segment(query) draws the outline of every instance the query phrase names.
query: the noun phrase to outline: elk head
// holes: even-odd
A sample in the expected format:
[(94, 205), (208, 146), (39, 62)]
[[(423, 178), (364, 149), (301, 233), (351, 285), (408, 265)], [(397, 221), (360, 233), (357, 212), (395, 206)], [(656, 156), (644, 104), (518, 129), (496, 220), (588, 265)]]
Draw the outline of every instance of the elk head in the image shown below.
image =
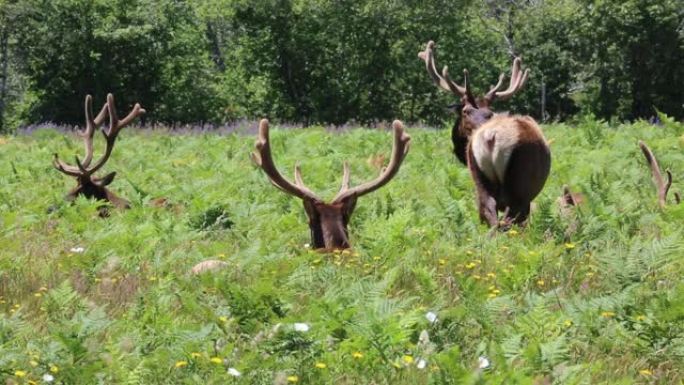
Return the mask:
[[(116, 173), (112, 172), (100, 178), (92, 175), (106, 163), (110, 156), (120, 130), (146, 111), (139, 104), (135, 104), (133, 110), (123, 119), (119, 120), (116, 111), (113, 94), (107, 94), (107, 102), (93, 119), (92, 102), (92, 95), (87, 95), (85, 101), (85, 108), (86, 122), (85, 129), (78, 134), (84, 139), (85, 151), (85, 157), (82, 162), (77, 155), (75, 158), (76, 166), (69, 165), (60, 160), (56, 152), (54, 155), (53, 164), (56, 169), (65, 174), (76, 178), (77, 186), (68, 192), (66, 199), (72, 202), (77, 196), (82, 195), (90, 199), (105, 200), (120, 208), (129, 208), (129, 202), (115, 194), (105, 187), (113, 181)], [(93, 158), (93, 138), (95, 131), (103, 122), (107, 114), (109, 118), (109, 126), (107, 130), (103, 129), (101, 131), (106, 141), (106, 147), (104, 153), (95, 163), (91, 165)], [(100, 213), (106, 215), (106, 209)]]
[(337, 249), (345, 249), (350, 247), (347, 227), (351, 216), (355, 208), (358, 197), (373, 192), (388, 183), (396, 174), (409, 149), (410, 137), (404, 132), (402, 123), (396, 119), (393, 123), (394, 138), (392, 152), (390, 161), (387, 167), (383, 169), (377, 178), (369, 182), (350, 188), (350, 171), (348, 163), (344, 162), (342, 184), (340, 191), (329, 204), (325, 202), (304, 185), (299, 164), (294, 167), (295, 184), (284, 178), (278, 171), (272, 158), (269, 137), (269, 121), (264, 119), (260, 121), (258, 137), (255, 145), (256, 151), (251, 154), (254, 162), (263, 169), (273, 185), (285, 192), (302, 199), (305, 210), (308, 217), (311, 234), (311, 243), (313, 248), (330, 250)]
[[(452, 131), (452, 140), (454, 144), (454, 151), (459, 160), (468, 166), (476, 186), (481, 220), (493, 227), (503, 225), (507, 227), (512, 223), (524, 224), (529, 214), (530, 203), (543, 188), (550, 169), (550, 151), (541, 130), (534, 120), (527, 116), (510, 116), (506, 114), (496, 114), (490, 109), (495, 100), (505, 100), (510, 98), (525, 85), (530, 70), (521, 71), (521, 58), (514, 58), (510, 82), (507, 90), (499, 91), (503, 84), (505, 76), (501, 74), (497, 83), (482, 97), (477, 98), (473, 95), (468, 78), (468, 71), (464, 69), (464, 82), (462, 87), (450, 79), (446, 65), (440, 75), (437, 71), (434, 58), (434, 41), (429, 41), (425, 50), (417, 55), (425, 62), (428, 73), (437, 86), (453, 93), (460, 98), (460, 103), (457, 121)], [(498, 219), (497, 211), (504, 211), (504, 219), (500, 223)]]
[(468, 77), (468, 71), (464, 70), (464, 82), (462, 87), (449, 78), (448, 67), (444, 66), (441, 75), (437, 70), (434, 57), (434, 41), (429, 41), (425, 50), (417, 55), (425, 62), (428, 73), (437, 86), (456, 95), (460, 99), (457, 108), (457, 120), (452, 130), (452, 139), (455, 154), (463, 164), (467, 164), (466, 149), (469, 139), (474, 130), (493, 117), (495, 113), (490, 109), (495, 100), (506, 100), (510, 98), (523, 87), (527, 80), (530, 70), (521, 71), (521, 58), (514, 58), (509, 86), (505, 91), (499, 91), (506, 75), (501, 74), (497, 84), (490, 89), (483, 97), (476, 98), (473, 94)]

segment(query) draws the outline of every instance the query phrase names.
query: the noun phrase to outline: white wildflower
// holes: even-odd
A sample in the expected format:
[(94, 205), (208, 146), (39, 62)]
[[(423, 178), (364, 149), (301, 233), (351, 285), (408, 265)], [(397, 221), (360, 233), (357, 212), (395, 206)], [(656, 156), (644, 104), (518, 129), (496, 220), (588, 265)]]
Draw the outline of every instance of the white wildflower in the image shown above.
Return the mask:
[(50, 383), (54, 381), (54, 376), (48, 373), (47, 373), (43, 375), (42, 378), (44, 382)]
[(232, 375), (234, 377), (239, 377), (241, 376), (241, 372), (240, 372), (236, 369), (232, 367), (231, 366), (228, 370), (228, 374)]
[(490, 362), (488, 358), (484, 356), (480, 356), (478, 359), (478, 367), (481, 369), (486, 369), (490, 367)]
[(294, 330), (298, 332), (305, 332), (309, 331), (310, 328), (308, 324), (304, 323), (294, 323)]
[(416, 365), (417, 368), (419, 369), (423, 369), (425, 368), (427, 364), (426, 360), (422, 359), (419, 359)]
[(434, 324), (436, 321), (437, 323), (437, 314), (433, 312), (428, 312), (427, 314), (426, 312), (425, 318), (432, 324)]
[(310, 244), (309, 243), (305, 243), (304, 246), (304, 248), (310, 248)]
[(75, 253), (82, 253), (86, 250), (83, 247), (79, 246), (75, 247), (72, 247), (70, 250), (70, 252)]

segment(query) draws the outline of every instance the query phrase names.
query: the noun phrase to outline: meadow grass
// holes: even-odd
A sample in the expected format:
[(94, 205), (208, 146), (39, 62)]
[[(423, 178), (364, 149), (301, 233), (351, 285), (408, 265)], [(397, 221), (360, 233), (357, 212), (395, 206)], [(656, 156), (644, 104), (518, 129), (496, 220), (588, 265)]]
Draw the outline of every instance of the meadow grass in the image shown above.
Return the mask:
[[(397, 176), (386, 187), (360, 199), (350, 225), (353, 250), (326, 254), (308, 249), (309, 231), (301, 201), (275, 189), (249, 159), (255, 137), (235, 134), (170, 135), (166, 132), (123, 130), (110, 161), (101, 172), (119, 172), (110, 189), (133, 203), (129, 211), (113, 211), (108, 219), (97, 218), (97, 203), (82, 199), (68, 205), (62, 198), (75, 182), (51, 168), (53, 152), (68, 160), (83, 152), (80, 138), (53, 130), (38, 130), (29, 135), (0, 137), (0, 384), (56, 383), (61, 384), (288, 384), (672, 384), (684, 381), (684, 204), (659, 209), (651, 175), (636, 142), (642, 138), (675, 176), (674, 191), (684, 191), (684, 125), (668, 121), (662, 127), (640, 123), (616, 126), (589, 120), (572, 125), (548, 125), (543, 128), (552, 145), (552, 172), (542, 193), (535, 201), (530, 226), (491, 236), (479, 221), (469, 172), (453, 157), (448, 130), (407, 129), (412, 138), (411, 149)], [(276, 165), (290, 178), (295, 160), (300, 160), (307, 185), (327, 198), (339, 189), (344, 159), (351, 163), (353, 185), (375, 177), (381, 155), (390, 155), (391, 133), (361, 128), (335, 134), (321, 128), (276, 130), (271, 134)], [(561, 210), (557, 200), (565, 183), (586, 198), (577, 209)], [(193, 265), (209, 258), (228, 262), (227, 268), (198, 276), (189, 273)], [(167, 198), (167, 205), (155, 207), (155, 198)]]

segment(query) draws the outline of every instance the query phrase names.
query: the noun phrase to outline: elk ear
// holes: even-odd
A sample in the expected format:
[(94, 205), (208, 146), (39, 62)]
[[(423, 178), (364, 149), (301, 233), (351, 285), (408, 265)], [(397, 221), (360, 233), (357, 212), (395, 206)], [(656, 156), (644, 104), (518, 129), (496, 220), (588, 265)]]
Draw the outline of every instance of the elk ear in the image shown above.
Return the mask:
[(111, 172), (99, 180), (97, 184), (102, 187), (106, 186), (112, 183), (116, 175), (116, 172)]

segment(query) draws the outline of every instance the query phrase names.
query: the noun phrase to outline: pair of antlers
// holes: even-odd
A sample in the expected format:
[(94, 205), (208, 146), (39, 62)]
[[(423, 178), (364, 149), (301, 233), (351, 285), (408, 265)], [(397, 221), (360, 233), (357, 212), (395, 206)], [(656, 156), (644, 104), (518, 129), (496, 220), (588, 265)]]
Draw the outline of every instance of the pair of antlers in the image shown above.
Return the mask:
[[(443, 67), (441, 75), (437, 70), (434, 58), (434, 41), (429, 41), (425, 50), (417, 54), (426, 64), (427, 71), (435, 84), (447, 91), (449, 91), (461, 97), (465, 97), (471, 104), (476, 105), (475, 98), (472, 93), (468, 79), (468, 71), (464, 68), (464, 81), (463, 86), (459, 85), (450, 78), (447, 65)], [(484, 99), (487, 103), (491, 104), (495, 99), (502, 100), (507, 100), (522, 88), (528, 79), (529, 69), (521, 70), (522, 61), (518, 56), (513, 61), (509, 86), (506, 90), (499, 91), (505, 78), (505, 74), (500, 74), (498, 82), (495, 86), (491, 86), (490, 90), (485, 94)]]
[[(141, 108), (140, 104), (136, 103), (133, 109), (127, 116), (119, 121), (115, 105), (114, 97), (111, 93), (107, 95), (107, 101), (98, 114), (93, 119), (92, 100), (92, 95), (87, 95), (85, 101), (85, 108), (86, 122), (85, 129), (79, 132), (79, 136), (83, 137), (85, 148), (85, 157), (82, 162), (77, 155), (75, 158), (76, 166), (67, 164), (58, 158), (58, 154), (54, 153), (53, 164), (55, 168), (65, 174), (76, 177), (83, 178), (89, 178), (106, 163), (110, 156), (112, 151), (117, 137), (121, 129), (129, 124), (139, 116), (145, 113), (145, 109)], [(93, 137), (96, 129), (100, 127), (107, 115), (109, 116), (109, 128), (101, 130), (106, 140), (106, 146), (104, 154), (92, 165), (91, 164), (93, 157)]]
[[(350, 188), (350, 170), (348, 162), (344, 162), (342, 184), (340, 190), (332, 200), (332, 204), (341, 203), (352, 197), (358, 197), (376, 190), (388, 183), (396, 174), (409, 149), (410, 137), (404, 131), (403, 125), (399, 120), (395, 120), (392, 125), (394, 134), (392, 154), (388, 166), (384, 168), (376, 179)], [(262, 119), (259, 126), (258, 140), (255, 145), (257, 151), (251, 154), (253, 161), (264, 170), (273, 185), (285, 192), (305, 200), (322, 203), (324, 201), (304, 185), (298, 161), (294, 168), (295, 184), (282, 176), (276, 168), (271, 152), (269, 136), (269, 123), (267, 119)]]

